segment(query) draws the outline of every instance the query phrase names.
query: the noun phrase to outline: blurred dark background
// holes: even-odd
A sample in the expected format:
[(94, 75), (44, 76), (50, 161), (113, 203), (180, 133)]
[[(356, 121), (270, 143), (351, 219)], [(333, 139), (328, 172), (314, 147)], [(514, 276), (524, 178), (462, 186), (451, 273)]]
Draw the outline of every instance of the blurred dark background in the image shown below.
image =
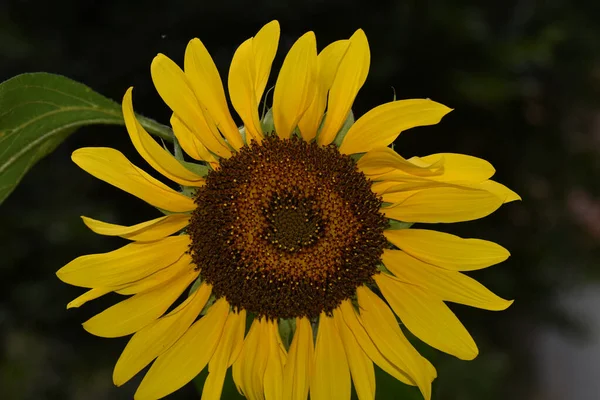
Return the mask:
[[(358, 116), (378, 104), (392, 100), (394, 88), (398, 98), (429, 97), (455, 109), (440, 125), (408, 131), (396, 141), (396, 149), (405, 156), (455, 151), (485, 158), (497, 167), (496, 179), (517, 191), (525, 201), (508, 204), (486, 219), (441, 229), (499, 242), (513, 254), (504, 264), (472, 274), (501, 296), (517, 299), (509, 311), (498, 313), (453, 306), (478, 343), (482, 354), (473, 362), (464, 362), (431, 350), (424, 350), (438, 368), (439, 377), (434, 384), (434, 400), (524, 399), (553, 400), (592, 400), (600, 398), (600, 290), (599, 279), (600, 203), (600, 1), (544, 0), (479, 1), (467, 0), (357, 1), (194, 1), (172, 0), (166, 2), (5, 0), (0, 3), (0, 81), (24, 72), (45, 71), (70, 76), (119, 102), (127, 88), (133, 84), (136, 111), (168, 124), (169, 112), (153, 88), (148, 66), (159, 51), (181, 63), (188, 39), (201, 37), (225, 78), (234, 48), (271, 19), (279, 19), (283, 31), (278, 52), (281, 56), (304, 31), (315, 30), (320, 49), (332, 41), (350, 36), (359, 27), (364, 29), (370, 41), (372, 56), (370, 73), (353, 109)], [(122, 150), (136, 165), (147, 166), (133, 150), (123, 127), (82, 128), (33, 169), (0, 209), (0, 399), (131, 399), (138, 380), (119, 389), (112, 387), (111, 370), (127, 339), (100, 339), (87, 334), (79, 324), (114, 302), (115, 298), (100, 299), (68, 312), (64, 305), (83, 291), (60, 283), (53, 273), (78, 255), (108, 251), (124, 242), (94, 235), (82, 225), (80, 214), (126, 225), (159, 216), (151, 207), (79, 170), (70, 160), (70, 152), (81, 146), (111, 146)], [(401, 399), (402, 387), (384, 379), (378, 382), (378, 399)], [(171, 398), (184, 399), (199, 398), (191, 384)], [(279, 56), (273, 68), (277, 71), (282, 60)]]

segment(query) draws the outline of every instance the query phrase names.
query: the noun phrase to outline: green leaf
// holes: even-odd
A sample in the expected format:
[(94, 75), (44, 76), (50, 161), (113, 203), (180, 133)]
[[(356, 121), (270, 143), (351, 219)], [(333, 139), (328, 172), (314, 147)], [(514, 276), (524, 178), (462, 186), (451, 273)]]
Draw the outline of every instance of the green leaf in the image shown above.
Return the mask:
[[(29, 73), (16, 76), (0, 84), (0, 204), (7, 198), (30, 168), (38, 161), (51, 152), (72, 133), (80, 127), (95, 124), (108, 124), (125, 125), (119, 104), (95, 92), (87, 86), (62, 76), (45, 73)], [(149, 132), (166, 140), (172, 141), (173, 136), (170, 128), (147, 118), (138, 116), (140, 122)]]

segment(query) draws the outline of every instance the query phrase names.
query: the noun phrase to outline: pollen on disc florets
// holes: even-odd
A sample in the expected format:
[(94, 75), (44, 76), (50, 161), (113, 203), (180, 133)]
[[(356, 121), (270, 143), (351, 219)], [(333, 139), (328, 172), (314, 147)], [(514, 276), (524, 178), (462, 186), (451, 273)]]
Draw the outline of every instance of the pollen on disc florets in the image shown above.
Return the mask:
[(371, 281), (386, 242), (383, 232), (387, 225), (386, 219), (379, 211), (381, 200), (371, 190), (371, 182), (357, 169), (356, 164), (349, 156), (340, 154), (335, 146), (322, 147), (297, 138), (281, 139), (274, 135), (264, 138), (261, 144), (254, 142), (228, 159), (222, 159), (219, 168), (207, 174), (205, 186), (198, 188), (195, 200), (198, 208), (193, 212), (188, 231), (191, 237), (191, 254), (204, 280), (213, 286), (213, 293), (218, 297), (224, 296), (233, 307), (271, 318), (316, 317), (323, 311), (330, 313), (344, 300), (354, 295), (357, 287)]

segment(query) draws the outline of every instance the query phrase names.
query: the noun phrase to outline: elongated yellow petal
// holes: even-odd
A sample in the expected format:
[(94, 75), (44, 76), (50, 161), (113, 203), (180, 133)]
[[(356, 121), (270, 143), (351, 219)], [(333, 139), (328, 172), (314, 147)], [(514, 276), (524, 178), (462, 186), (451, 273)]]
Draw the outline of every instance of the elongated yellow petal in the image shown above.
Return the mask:
[(388, 230), (383, 233), (389, 241), (407, 253), (427, 263), (451, 270), (464, 271), (480, 269), (499, 263), (507, 259), (511, 255), (506, 249), (496, 243), (479, 239), (464, 239), (451, 234), (429, 230), (419, 229), (404, 229), (402, 230)]
[(349, 40), (350, 45), (339, 65), (332, 85), (329, 94), (327, 108), (327, 114), (322, 128), (316, 141), (322, 145), (326, 145), (332, 142), (345, 121), (350, 111), (351, 107), (358, 92), (364, 83), (368, 74), (370, 63), (370, 51), (368, 42), (363, 30), (359, 28)]
[(232, 104), (243, 121), (248, 135), (247, 142), (253, 139), (260, 142), (263, 135), (259, 114), (259, 105), (269, 77), (271, 66), (277, 50), (280, 33), (280, 28), (277, 21), (271, 21), (258, 32), (256, 36), (245, 41), (236, 51), (233, 57), (229, 73), (228, 84)]
[(67, 264), (55, 274), (64, 282), (75, 286), (88, 287), (101, 287), (118, 286), (123, 284), (130, 283), (148, 276), (157, 271), (175, 262), (187, 251), (189, 244), (189, 237), (185, 235), (169, 237), (156, 242), (144, 243), (132, 243), (111, 252), (81, 256)]
[(503, 199), (503, 203), (506, 203), (514, 201), (521, 200), (521, 197), (515, 192), (511, 190), (505, 186), (499, 183), (492, 180), (488, 180), (473, 186), (479, 189), (488, 191)]
[(448, 223), (475, 220), (489, 215), (502, 205), (503, 200), (490, 192), (479, 190), (450, 187), (434, 187), (418, 191), (404, 200), (389, 207), (382, 208), (382, 212), (389, 218), (409, 222), (440, 223)]
[(357, 164), (358, 168), (369, 177), (377, 177), (385, 173), (394, 172), (403, 173), (403, 175), (408, 175), (407, 179), (418, 179), (413, 176), (426, 177), (440, 175), (444, 169), (445, 161), (443, 157), (439, 157), (430, 161), (432, 162), (416, 164), (405, 159), (392, 149), (387, 147), (380, 147), (367, 152), (364, 156), (360, 158)]
[(198, 101), (190, 84), (183, 71), (171, 60), (162, 54), (158, 54), (154, 59), (151, 65), (151, 72), (153, 81), (156, 88), (162, 98), (165, 102), (181, 120), (187, 127), (209, 150), (222, 157), (230, 157), (231, 151), (214, 126), (214, 121), (208, 120)]
[(217, 159), (196, 136), (182, 121), (176, 114), (173, 114), (170, 121), (173, 131), (183, 150), (194, 159), (205, 161), (212, 163), (216, 163)]
[(299, 121), (314, 99), (316, 88), (317, 61), (316, 40), (314, 32), (308, 32), (297, 40), (288, 53), (284, 61), (277, 79), (274, 91), (273, 108), (273, 114), (275, 129), (280, 138), (289, 138)]
[(187, 268), (194, 267), (189, 254), (184, 254), (181, 258), (174, 263), (148, 276), (132, 283), (128, 283), (114, 287), (103, 287), (91, 289), (67, 304), (67, 309), (79, 307), (87, 302), (95, 299), (113, 291), (123, 295), (130, 295), (149, 290), (170, 280), (181, 273)]
[(131, 295), (150, 290), (179, 275), (190, 270), (193, 270), (197, 267), (192, 262), (191, 256), (189, 253), (185, 253), (175, 262), (167, 267), (157, 271), (146, 277), (124, 285), (114, 288), (114, 292), (124, 295)]
[(140, 155), (156, 170), (164, 176), (184, 186), (202, 186), (204, 183), (204, 179), (186, 168), (167, 151), (152, 138), (139, 122), (135, 116), (132, 102), (132, 87), (130, 87), (123, 98), (122, 109), (127, 130), (134, 146)]
[(444, 304), (442, 300), (426, 292), (420, 287), (405, 283), (386, 274), (377, 274), (374, 278), (382, 293), (394, 311), (409, 330), (421, 340), (433, 347), (464, 360), (473, 360), (478, 354), (478, 349), (474, 341), (466, 329), (450, 309)]
[(385, 249), (382, 256), (382, 260), (387, 269), (401, 280), (421, 287), (433, 293), (444, 300), (488, 310), (506, 310), (513, 302), (501, 298), (493, 293), (484, 286), (475, 280), (459, 272), (439, 268), (419, 260), (402, 251)]
[(113, 374), (113, 383), (119, 387), (128, 381), (157, 357), (162, 354), (174, 344), (186, 331), (202, 310), (211, 294), (211, 286), (203, 283), (197, 290), (175, 309), (165, 316), (157, 320), (135, 334), (128, 343), (116, 364)]
[(350, 370), (355, 389), (359, 400), (371, 400), (375, 398), (376, 383), (373, 363), (366, 353), (362, 349), (352, 333), (344, 322), (343, 317), (340, 313), (334, 313), (334, 320), (343, 345)]
[[(447, 184), (464, 186), (478, 189), (487, 190), (487, 179), (493, 175), (496, 170), (486, 160), (461, 154), (441, 153), (420, 158), (414, 157), (406, 161), (413, 165), (421, 165), (426, 166), (435, 161), (441, 161), (441, 168), (437, 170), (435, 174), (418, 176), (407, 169), (399, 166), (392, 170), (374, 167), (382, 164), (378, 156), (366, 159), (373, 162), (362, 170), (371, 179), (391, 184), (396, 183), (395, 191), (441, 186)], [(494, 191), (495, 187), (490, 187), (490, 191), (500, 197), (509, 197), (498, 191)], [(362, 157), (358, 164), (364, 163), (363, 159), (373, 152), (369, 152)]]
[(229, 72), (228, 84), (231, 101), (233, 106), (243, 122), (248, 136), (246, 140), (249, 144), (251, 140), (261, 141), (263, 134), (258, 111), (259, 100), (257, 100), (255, 92), (255, 86), (256, 66), (254, 62), (254, 56), (252, 39), (248, 39), (239, 46), (233, 56)]
[(81, 148), (73, 152), (72, 159), (78, 166), (93, 176), (137, 197), (158, 208), (174, 212), (184, 212), (196, 209), (193, 200), (173, 190), (134, 165), (119, 151), (109, 148)]
[[(394, 203), (404, 200), (410, 195), (414, 194), (418, 190), (436, 187), (447, 187), (448, 185), (444, 183), (428, 180), (422, 180), (418, 181), (401, 182), (385, 181), (375, 182), (372, 186), (372, 191), (377, 194), (381, 195), (387, 199), (387, 202)], [(407, 196), (398, 192), (410, 192)]]
[(83, 324), (84, 329), (90, 333), (102, 337), (117, 337), (129, 335), (141, 329), (162, 315), (184, 291), (194, 279), (198, 276), (199, 272), (192, 269), (185, 273), (151, 290), (137, 294), (111, 307), (91, 318)]
[(83, 216), (81, 217), (86, 226), (94, 232), (98, 234), (109, 236), (119, 236), (130, 240), (143, 242), (148, 241), (153, 241), (158, 240), (177, 232), (188, 226), (190, 214), (172, 214), (170, 215), (161, 217), (131, 226), (126, 226), (108, 223)]
[(397, 100), (374, 108), (357, 120), (347, 133), (339, 149), (341, 153), (346, 154), (364, 153), (377, 148), (386, 147), (393, 142), (401, 132), (414, 127), (437, 124), (451, 109), (439, 103), (427, 99)]
[[(338, 318), (341, 316), (347, 329), (350, 331), (362, 349), (374, 363), (378, 365), (381, 369), (402, 382), (409, 385), (415, 386), (416, 384), (406, 371), (402, 370), (400, 366), (392, 364), (381, 352), (375, 345), (362, 324), (353, 306), (349, 300), (344, 300), (338, 309), (334, 310), (334, 317)], [(340, 329), (345, 329), (341, 325)]]
[(392, 363), (399, 366), (402, 370), (407, 372), (411, 378), (417, 385), (426, 400), (431, 400), (431, 383), (435, 376), (435, 371), (431, 365), (423, 359), (408, 341), (400, 329), (392, 312), (386, 304), (366, 287), (362, 286), (357, 289), (357, 293), (360, 310), (360, 317), (367, 332), (378, 348)]
[(220, 400), (224, 381), (228, 367), (231, 365), (241, 349), (244, 337), (246, 314), (245, 310), (241, 310), (239, 313), (233, 312), (230, 313), (223, 329), (223, 335), (209, 363), (209, 373), (205, 381), (202, 393), (202, 400)]
[(313, 101), (298, 123), (298, 126), (305, 141), (309, 141), (316, 137), (318, 129), (322, 121), (327, 102), (328, 93), (332, 85), (340, 63), (346, 52), (349, 46), (349, 40), (341, 40), (332, 43), (323, 49), (319, 54), (317, 58), (318, 71), (316, 95)]
[(242, 350), (238, 358), (233, 364), (232, 373), (234, 381), (239, 391), (247, 398), (251, 400), (260, 400), (264, 399), (264, 376), (269, 356), (270, 346), (265, 346), (265, 336), (268, 336), (267, 328), (265, 319), (255, 319), (252, 324), (244, 342)]
[(239, 150), (244, 144), (237, 127), (231, 116), (227, 104), (220, 75), (212, 58), (204, 45), (199, 39), (195, 38), (189, 42), (185, 52), (184, 67), (185, 74), (201, 106), (206, 108), (209, 113), (223, 135), (234, 149)]
[(443, 172), (439, 175), (431, 176), (427, 179), (436, 180), (442, 182), (459, 184), (483, 182), (495, 174), (495, 168), (487, 161), (483, 159), (467, 155), (451, 153), (438, 153), (419, 158), (420, 161), (427, 163), (434, 162), (439, 159), (443, 159), (444, 163)]
[(279, 336), (278, 327), (278, 323), (274, 321), (269, 321), (266, 328), (267, 334), (263, 339), (265, 343), (264, 346), (269, 346), (269, 354), (265, 370), (264, 379), (264, 388), (265, 400), (278, 400), (282, 398), (283, 390), (283, 380), (284, 366), (286, 362), (286, 356), (285, 349), (280, 345), (281, 341)]
[(113, 291), (113, 289), (104, 287), (102, 288), (94, 288), (87, 291), (83, 294), (79, 296), (75, 299), (68, 303), (66, 308), (68, 309), (73, 308), (77, 308), (89, 301), (93, 300), (100, 297)]
[(192, 380), (197, 374), (201, 372), (208, 363), (221, 339), (230, 306), (222, 297), (214, 305), (210, 307), (206, 315), (192, 325), (183, 336), (164, 353), (157, 358), (145, 376), (135, 394), (135, 400), (159, 399), (177, 390)]
[(277, 51), (280, 34), (280, 27), (278, 21), (274, 20), (262, 27), (252, 39), (252, 47), (254, 56), (255, 72), (255, 77), (254, 90), (257, 102), (261, 99), (270, 75), (271, 67)]
[(305, 317), (296, 319), (296, 327), (295, 334), (289, 349), (287, 361), (285, 365), (283, 379), (283, 399), (296, 400), (306, 400), (309, 392), (309, 385), (311, 373), (311, 365), (313, 361), (314, 354), (313, 333), (310, 321)]
[(349, 400), (351, 396), (351, 384), (349, 366), (341, 339), (337, 331), (333, 318), (328, 316), (323, 311), (319, 318), (319, 328), (317, 334), (314, 361), (314, 369), (311, 375), (310, 394), (311, 400), (331, 400), (329, 399)]

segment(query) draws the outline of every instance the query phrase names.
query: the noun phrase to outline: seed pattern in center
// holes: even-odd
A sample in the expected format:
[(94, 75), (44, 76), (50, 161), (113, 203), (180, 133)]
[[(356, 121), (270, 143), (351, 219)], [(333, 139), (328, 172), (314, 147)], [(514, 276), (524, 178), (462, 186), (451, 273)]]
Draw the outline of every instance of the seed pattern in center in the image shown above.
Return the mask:
[(213, 293), (218, 297), (224, 296), (232, 306), (271, 318), (316, 317), (323, 311), (329, 313), (345, 299), (353, 297), (357, 287), (371, 281), (386, 242), (383, 231), (388, 225), (380, 211), (381, 201), (371, 190), (371, 183), (357, 170), (355, 162), (348, 156), (340, 154), (335, 146), (321, 147), (314, 143), (307, 143), (297, 138), (285, 139), (269, 136), (260, 143), (245, 147), (229, 159), (221, 161), (219, 169), (210, 172), (206, 179), (206, 185), (198, 189), (196, 196), (197, 209), (193, 212), (188, 231), (191, 237), (191, 254), (204, 279), (213, 286)]

